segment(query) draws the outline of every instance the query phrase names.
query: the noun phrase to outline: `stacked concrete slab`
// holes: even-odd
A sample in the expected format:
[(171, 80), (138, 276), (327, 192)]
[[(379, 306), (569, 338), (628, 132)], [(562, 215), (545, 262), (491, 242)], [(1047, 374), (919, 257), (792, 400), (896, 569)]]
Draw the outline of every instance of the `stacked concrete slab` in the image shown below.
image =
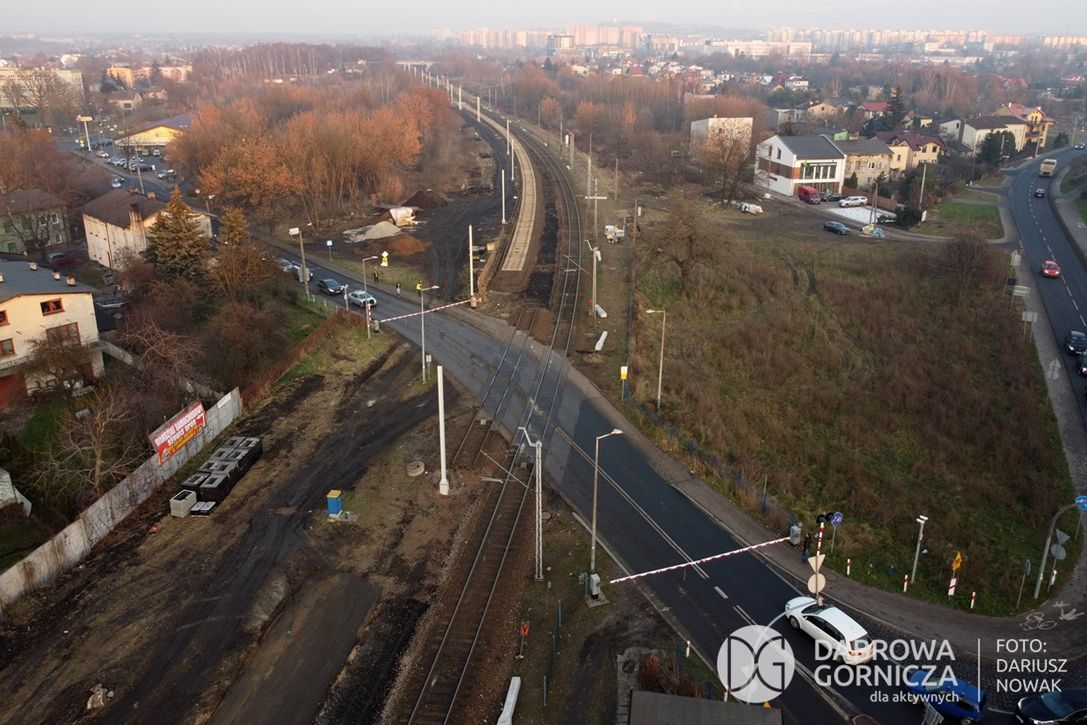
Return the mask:
[(181, 489), (171, 500), (171, 514), (180, 517), (190, 515), (207, 515), (226, 498), (230, 491), (262, 453), (262, 440), (258, 437), (233, 436), (225, 442), (191, 475), (181, 483)]

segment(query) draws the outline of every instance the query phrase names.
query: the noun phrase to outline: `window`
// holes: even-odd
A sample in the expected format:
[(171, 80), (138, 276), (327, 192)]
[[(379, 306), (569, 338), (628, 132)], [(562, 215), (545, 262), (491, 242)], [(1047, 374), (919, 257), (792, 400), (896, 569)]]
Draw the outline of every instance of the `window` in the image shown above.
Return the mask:
[(14, 233), (14, 227), (11, 221), (9, 220), (4, 222), (4, 226), (3, 226), (5, 233), (9, 234)]
[(45, 301), (40, 304), (41, 310), (43, 315), (55, 314), (63, 311), (62, 299), (57, 299)]
[(6, 310), (0, 310), (0, 325), (5, 325), (9, 323), (7, 315)]
[(0, 357), (6, 356), (10, 356), (15, 354), (14, 344), (12, 339), (0, 340)]
[(46, 329), (46, 333), (47, 339), (51, 342), (58, 342), (66, 344), (78, 345), (80, 342), (78, 323), (71, 323)]

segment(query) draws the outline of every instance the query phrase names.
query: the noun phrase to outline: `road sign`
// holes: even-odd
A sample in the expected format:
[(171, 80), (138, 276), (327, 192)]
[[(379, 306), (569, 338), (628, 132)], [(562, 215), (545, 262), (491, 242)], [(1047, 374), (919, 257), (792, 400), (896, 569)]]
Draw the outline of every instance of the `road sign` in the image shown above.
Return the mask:
[(825, 554), (817, 554), (819, 555), (809, 556), (808, 561), (809, 566), (815, 571), (818, 572), (821, 568), (821, 566), (826, 556)]
[(386, 250), (381, 253), (381, 258), (380, 267), (388, 267), (388, 258), (389, 254)]
[(1058, 529), (1055, 532), (1056, 543), (1064, 545), (1069, 539), (1069, 535)]
[(957, 577), (952, 577), (949, 584), (948, 593), (948, 597), (953, 596), (955, 592), (957, 583)]
[(1028, 323), (1033, 324), (1037, 322), (1038, 316), (1038, 312), (1028, 311), (1024, 311), (1021, 316), (1022, 321)]
[(1081, 495), (1076, 498), (1075, 501), (1076, 504), (1081, 511), (1087, 511), (1087, 495)]
[(1027, 559), (1024, 563), (1024, 576), (1029, 576), (1032, 568), (1031, 560)]
[(1017, 267), (1021, 260), (1020, 252), (1016, 251), (1011, 254), (1010, 259), (1010, 265), (1013, 267)]
[(1050, 548), (1050, 553), (1057, 562), (1065, 559), (1067, 555), (1067, 550), (1060, 544), (1054, 543)]
[(626, 381), (628, 374), (628, 366), (624, 365), (620, 367), (620, 377), (621, 381)]
[(964, 560), (964, 558), (961, 552), (957, 552), (951, 566), (953, 572), (957, 572), (960, 568)]
[(844, 518), (843, 514), (840, 512), (835, 512), (831, 518), (831, 522), (832, 526), (837, 527), (841, 524)]
[(826, 588), (826, 579), (824, 575), (817, 573), (809, 577), (807, 584), (808, 591), (814, 594), (817, 594)]

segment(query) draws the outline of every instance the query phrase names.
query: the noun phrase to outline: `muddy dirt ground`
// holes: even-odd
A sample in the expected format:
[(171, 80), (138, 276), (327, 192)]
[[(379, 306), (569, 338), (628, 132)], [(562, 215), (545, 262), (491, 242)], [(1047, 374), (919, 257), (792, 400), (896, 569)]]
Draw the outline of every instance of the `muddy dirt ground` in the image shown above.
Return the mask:
[[(293, 679), (308, 685), (291, 689), (290, 708), (273, 712), (268, 722), (309, 722), (325, 700), (329, 686), (356, 643), (356, 631), (368, 621), (368, 632), (410, 636), (413, 610), (422, 607), (438, 577), (451, 543), (470, 501), (454, 495), (437, 507), (430, 473), (409, 479), (405, 462), (421, 459), (432, 472), (436, 466), (435, 395), (414, 385), (415, 368), (408, 346), (383, 337), (371, 344), (356, 330), (345, 330), (303, 361), (265, 404), (246, 415), (228, 434), (263, 435), (265, 453), (212, 517), (176, 519), (163, 515), (171, 490), (164, 486), (75, 571), (11, 609), (0, 631), (0, 701), (15, 705), (0, 712), (2, 722), (144, 721), (227, 721)], [(326, 492), (333, 488), (346, 489), (346, 507), (357, 515), (356, 521), (331, 523), (324, 514)], [(373, 700), (382, 700), (381, 671), (397, 654), (395, 637), (371, 637), (381, 650), (375, 664)], [(99, 682), (115, 693), (103, 710), (85, 712), (90, 689)], [(320, 646), (296, 646), (311, 635)]]

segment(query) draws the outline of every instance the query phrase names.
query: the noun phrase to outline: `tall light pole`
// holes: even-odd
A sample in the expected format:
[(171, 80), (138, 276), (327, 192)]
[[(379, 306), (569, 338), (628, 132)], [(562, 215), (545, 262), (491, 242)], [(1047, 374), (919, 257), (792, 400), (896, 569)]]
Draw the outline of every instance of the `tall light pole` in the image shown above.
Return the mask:
[(424, 287), (421, 281), (417, 285), (420, 298), (420, 313), (421, 335), (421, 352), (422, 358), (421, 362), (422, 374), (422, 380), (425, 385), (427, 381), (426, 353), (425, 348), (425, 313), (424, 302), (425, 292), (433, 290), (439, 289), (439, 286), (435, 285)]
[(916, 520), (919, 525), (919, 531), (918, 536), (910, 579), (911, 586), (915, 582), (917, 565), (923, 539), (923, 530), (928, 517), (924, 515), (919, 515)]
[(666, 321), (666, 310), (662, 309), (658, 310), (652, 309), (647, 309), (646, 314), (660, 314), (662, 317), (661, 336), (659, 360), (658, 382), (656, 402), (658, 412), (661, 406), (663, 372), (664, 352)]
[(299, 227), (288, 229), (289, 236), (297, 236), (299, 241), (299, 245), (301, 264), (299, 275), (304, 285), (305, 296), (307, 300), (310, 298), (309, 287), (309, 271), (306, 265), (302, 231)]
[(622, 435), (623, 431), (617, 428), (610, 432), (596, 437), (595, 442), (593, 489), (593, 493), (591, 527), (591, 541), (590, 564), (589, 575), (596, 574), (596, 568), (595, 564), (596, 556), (596, 542), (598, 489), (599, 469), (599, 451), (600, 441), (605, 438), (616, 435)]
[(598, 304), (597, 299), (597, 262), (602, 260), (599, 247), (594, 247), (587, 239), (585, 241), (591, 252), (592, 258), (592, 284), (591, 293), (592, 291), (591, 303), (589, 307), (589, 315), (595, 318), (595, 308)]
[(476, 307), (474, 280), (473, 240), (473, 230), (472, 225), (468, 225), (468, 254), (469, 274), (470, 296), (470, 306)]
[(445, 416), (444, 393), (444, 385), (443, 366), (439, 364), (437, 367), (437, 385), (438, 401), (441, 475), (439, 483), (439, 494), (445, 496), (449, 495), (449, 481), (447, 475), (446, 456)]
[(367, 293), (366, 268), (366, 262), (379, 259), (378, 255), (372, 255), (362, 259), (363, 279), (363, 291)]
[(534, 467), (535, 479), (535, 564), (534, 581), (543, 581), (543, 548), (542, 525), (542, 439), (537, 439), (534, 443), (530, 437), (528, 431), (523, 425), (517, 429), (524, 433), (526, 442), (535, 449), (535, 463)]
[(1034, 599), (1038, 598), (1043, 578), (1045, 573), (1050, 545), (1058, 519), (1066, 512), (1077, 507), (1084, 511), (1083, 505), (1078, 501), (1075, 503), (1067, 505), (1059, 509), (1052, 519), (1044, 546), (1043, 551), (1043, 555), (1034, 591)]

